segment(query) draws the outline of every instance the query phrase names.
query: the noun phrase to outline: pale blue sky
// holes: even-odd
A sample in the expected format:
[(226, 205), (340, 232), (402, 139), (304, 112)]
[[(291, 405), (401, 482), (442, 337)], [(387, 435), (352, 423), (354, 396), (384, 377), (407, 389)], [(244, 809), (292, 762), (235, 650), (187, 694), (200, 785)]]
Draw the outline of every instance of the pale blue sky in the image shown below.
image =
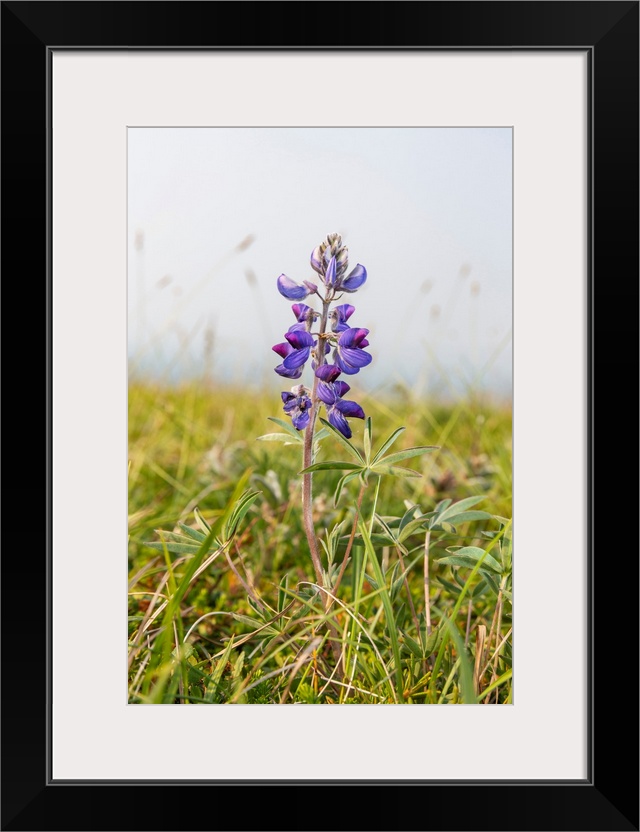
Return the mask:
[[(426, 392), (450, 388), (459, 391), (472, 384), (510, 396), (511, 384), (512, 220), (512, 134), (510, 128), (130, 128), (128, 135), (129, 301), (129, 353), (133, 369), (175, 379), (202, 370), (203, 357), (209, 349), (211, 371), (219, 378), (280, 384), (273, 368), (280, 360), (271, 349), (294, 321), (289, 302), (277, 293), (276, 279), (282, 272), (297, 281), (312, 278), (308, 254), (330, 232), (339, 231), (348, 246), (351, 266), (361, 262), (368, 270), (367, 284), (355, 294), (344, 298), (357, 307), (350, 324), (369, 328), (373, 363), (350, 381), (367, 390), (404, 379)], [(240, 251), (236, 247), (251, 234), (253, 241)]]

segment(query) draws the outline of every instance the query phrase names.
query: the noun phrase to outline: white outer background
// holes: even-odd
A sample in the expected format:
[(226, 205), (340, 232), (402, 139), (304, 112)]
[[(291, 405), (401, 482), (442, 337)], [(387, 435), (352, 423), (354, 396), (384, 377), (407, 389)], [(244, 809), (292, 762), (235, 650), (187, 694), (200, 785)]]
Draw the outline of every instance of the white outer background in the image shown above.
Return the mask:
[[(53, 58), (53, 779), (341, 779), (584, 779), (586, 775), (586, 89), (585, 53), (188, 53), (58, 52)], [(127, 390), (127, 266), (126, 171), (127, 125), (324, 126), (514, 126), (514, 704), (510, 706), (222, 706), (196, 707), (126, 705), (126, 640)]]

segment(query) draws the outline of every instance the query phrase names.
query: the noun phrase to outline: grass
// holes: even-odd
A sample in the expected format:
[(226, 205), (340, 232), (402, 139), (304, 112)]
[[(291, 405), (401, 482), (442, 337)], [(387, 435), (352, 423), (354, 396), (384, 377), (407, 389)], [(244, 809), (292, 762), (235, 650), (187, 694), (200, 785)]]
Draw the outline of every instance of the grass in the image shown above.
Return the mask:
[[(357, 478), (345, 484), (336, 505), (334, 493), (345, 470), (320, 470), (313, 474), (313, 517), (328, 582), (319, 588), (312, 566), (301, 513), (301, 445), (257, 439), (280, 430), (268, 418), (282, 416), (278, 390), (224, 389), (196, 383), (175, 387), (132, 382), (129, 392), (129, 692), (131, 703), (324, 703), (502, 704), (511, 702), (511, 408), (475, 396), (453, 404), (419, 401), (406, 389), (359, 399), (373, 425), (373, 454), (393, 431), (404, 426), (390, 453), (430, 444), (439, 449), (399, 463), (420, 477), (370, 476), (363, 491)], [(349, 461), (348, 451), (330, 435), (322, 440), (317, 461)], [(365, 454), (366, 448), (363, 423), (353, 420), (355, 446)]]

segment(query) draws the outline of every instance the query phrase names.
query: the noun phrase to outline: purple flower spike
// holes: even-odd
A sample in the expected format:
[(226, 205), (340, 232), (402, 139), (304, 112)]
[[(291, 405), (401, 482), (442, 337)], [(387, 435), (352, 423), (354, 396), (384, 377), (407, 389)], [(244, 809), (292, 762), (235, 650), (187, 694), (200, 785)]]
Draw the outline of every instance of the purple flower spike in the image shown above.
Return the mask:
[(368, 353), (364, 351), (363, 347), (368, 346), (369, 342), (365, 339), (370, 330), (366, 329), (347, 328), (339, 336), (336, 349), (334, 351), (334, 360), (336, 365), (346, 374), (353, 374), (358, 373), (361, 368), (368, 365), (372, 360), (372, 356)]
[(282, 273), (277, 280), (277, 287), (280, 293), (286, 298), (290, 300), (300, 300), (308, 296), (312, 292), (309, 288), (310, 284), (300, 285)]
[(284, 412), (291, 416), (293, 425), (298, 430), (302, 430), (308, 426), (312, 404), (310, 399), (307, 395), (309, 391), (304, 385), (300, 385), (291, 388), (291, 392), (281, 392)]
[(350, 387), (346, 382), (340, 381), (329, 383), (320, 380), (317, 389), (318, 398), (325, 404), (329, 422), (348, 439), (353, 435), (346, 418), (359, 418), (364, 419), (365, 415), (360, 405), (352, 401), (345, 401), (341, 398), (349, 391)]
[(339, 283), (338, 288), (341, 291), (349, 293), (353, 293), (363, 285), (367, 278), (367, 272), (365, 267), (359, 264), (354, 268), (347, 277)]

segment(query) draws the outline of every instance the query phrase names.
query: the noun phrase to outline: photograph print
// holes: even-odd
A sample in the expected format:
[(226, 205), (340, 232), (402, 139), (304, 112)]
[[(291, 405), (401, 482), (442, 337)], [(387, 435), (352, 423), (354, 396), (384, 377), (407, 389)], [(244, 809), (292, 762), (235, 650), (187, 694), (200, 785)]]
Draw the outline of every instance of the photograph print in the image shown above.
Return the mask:
[(302, 704), (513, 705), (512, 546), (512, 129), (479, 127), (173, 128), (159, 126), (128, 128), (128, 617), (127, 680), (129, 704)]

